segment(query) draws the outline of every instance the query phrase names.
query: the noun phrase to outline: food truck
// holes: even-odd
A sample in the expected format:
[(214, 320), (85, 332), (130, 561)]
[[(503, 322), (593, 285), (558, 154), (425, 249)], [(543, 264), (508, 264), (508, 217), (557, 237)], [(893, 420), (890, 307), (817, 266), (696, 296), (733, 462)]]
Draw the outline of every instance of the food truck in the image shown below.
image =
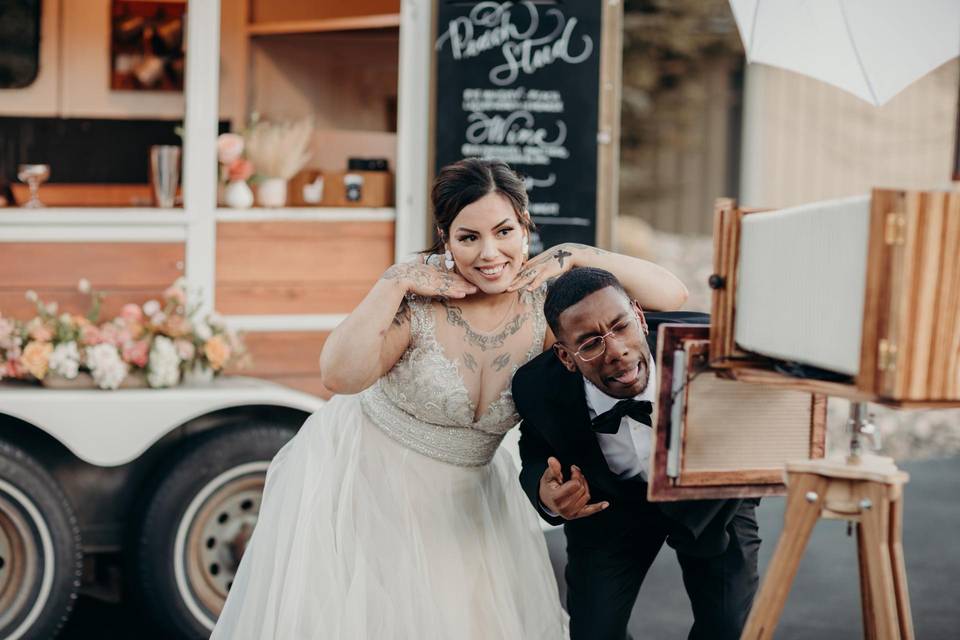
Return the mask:
[[(317, 364), (324, 340), (389, 265), (430, 245), (429, 183), (437, 167), (462, 155), (502, 157), (525, 174), (541, 246), (569, 239), (609, 245), (614, 214), (619, 106), (620, 3), (584, 3), (584, 8), (523, 3), (447, 3), (436, 0), (358, 0), (348, 3), (299, 0), (32, 0), (9, 8), (0, 0), (0, 17), (23, 35), (0, 88), (0, 252), (0, 321), (28, 321), (44, 311), (80, 318), (94, 297), (102, 318), (121, 317), (163, 299), (172, 283), (191, 295), (190, 317), (243, 334), (252, 367), (225, 366), (217, 377), (184, 375), (179, 384), (123, 384), (105, 391), (101, 379), (24, 374), (23, 367), (0, 369), (0, 638), (51, 637), (63, 625), (80, 593), (116, 602), (137, 602), (172, 637), (206, 637), (212, 629), (254, 524), (268, 462), (327, 397)], [(14, 359), (0, 343), (0, 367)]]

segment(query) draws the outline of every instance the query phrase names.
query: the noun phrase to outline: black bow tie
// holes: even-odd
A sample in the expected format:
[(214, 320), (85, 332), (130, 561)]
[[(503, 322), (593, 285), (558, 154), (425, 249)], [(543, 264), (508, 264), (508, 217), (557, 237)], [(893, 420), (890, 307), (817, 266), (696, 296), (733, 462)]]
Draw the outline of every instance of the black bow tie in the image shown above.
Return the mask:
[(619, 429), (623, 417), (627, 416), (648, 426), (653, 426), (651, 417), (653, 405), (648, 401), (640, 401), (632, 399), (618, 401), (613, 408), (599, 415), (591, 421), (591, 428), (595, 433), (615, 434)]

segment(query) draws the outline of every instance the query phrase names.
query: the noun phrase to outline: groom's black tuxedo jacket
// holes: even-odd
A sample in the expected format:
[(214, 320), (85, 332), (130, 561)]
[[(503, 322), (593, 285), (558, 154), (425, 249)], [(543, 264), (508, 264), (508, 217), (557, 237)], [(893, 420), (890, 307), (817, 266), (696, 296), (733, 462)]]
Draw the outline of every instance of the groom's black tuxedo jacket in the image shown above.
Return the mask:
[[(550, 349), (518, 369), (512, 382), (513, 397), (522, 421), (519, 447), (522, 463), (520, 482), (539, 515), (552, 524), (564, 524), (568, 541), (590, 544), (592, 539), (608, 536), (610, 527), (631, 515), (631, 509), (646, 502), (646, 483), (619, 479), (608, 467), (595, 434), (591, 429), (582, 376), (579, 372), (569, 372)], [(740, 505), (741, 500), (712, 500), (657, 504), (660, 511), (678, 526), (667, 542), (677, 549), (695, 555), (714, 555), (726, 549), (728, 539), (726, 527)], [(539, 498), (539, 482), (546, 468), (548, 456), (555, 456), (564, 468), (564, 477), (568, 479), (570, 465), (575, 464), (581, 469), (590, 486), (591, 502), (609, 501), (611, 506), (600, 513), (571, 521), (548, 515), (542, 508)], [(709, 315), (689, 312), (645, 313), (649, 329), (647, 338), (651, 354), (655, 359), (657, 328), (663, 323), (709, 324)]]

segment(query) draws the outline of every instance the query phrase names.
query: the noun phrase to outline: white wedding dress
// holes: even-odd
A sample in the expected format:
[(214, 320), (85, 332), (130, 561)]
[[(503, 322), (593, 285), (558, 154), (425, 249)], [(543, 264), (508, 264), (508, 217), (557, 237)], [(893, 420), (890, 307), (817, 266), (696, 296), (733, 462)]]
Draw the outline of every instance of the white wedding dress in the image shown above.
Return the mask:
[(518, 421), (508, 381), (518, 366), (540, 352), (545, 330), (542, 289), (523, 298), (527, 310), (512, 334), (486, 338), (481, 356), (494, 344), (515, 354), (510, 367), (500, 366), (505, 383), (501, 393), (477, 419), (458, 362), (468, 358), (449, 358), (437, 339), (437, 331), (456, 331), (452, 322), (439, 323), (444, 308), (427, 300), (410, 298), (411, 345), (397, 364), (372, 387), (357, 395), (335, 397), (308, 419), (296, 436), (279, 452), (270, 466), (258, 522), (212, 637), (216, 640), (375, 639), (443, 640), (552, 639), (567, 637), (567, 624), (537, 516), (519, 486), (516, 468), (507, 452), (498, 448), (504, 434)]

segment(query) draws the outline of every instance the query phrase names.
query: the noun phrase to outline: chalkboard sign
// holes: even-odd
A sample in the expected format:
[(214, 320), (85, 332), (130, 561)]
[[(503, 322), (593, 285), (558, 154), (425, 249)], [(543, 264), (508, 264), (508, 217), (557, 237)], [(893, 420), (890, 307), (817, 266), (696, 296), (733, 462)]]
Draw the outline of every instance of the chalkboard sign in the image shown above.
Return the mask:
[(436, 43), (436, 104), (434, 136), (436, 169), (467, 156), (504, 160), (525, 177), (531, 213), (539, 233), (531, 241), (531, 254), (561, 242), (597, 243), (597, 206), (598, 126), (602, 15), (602, 0), (582, 0), (562, 2), (474, 2), (439, 0)]

